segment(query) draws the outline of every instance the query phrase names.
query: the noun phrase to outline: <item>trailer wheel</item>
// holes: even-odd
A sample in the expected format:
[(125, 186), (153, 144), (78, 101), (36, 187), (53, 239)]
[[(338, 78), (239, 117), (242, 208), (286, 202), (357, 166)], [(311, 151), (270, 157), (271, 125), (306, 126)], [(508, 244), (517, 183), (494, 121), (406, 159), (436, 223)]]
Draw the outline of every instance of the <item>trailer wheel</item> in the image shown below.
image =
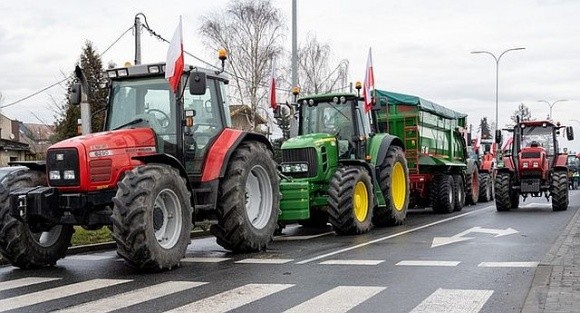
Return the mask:
[(479, 192), (479, 201), (484, 202), (488, 202), (492, 200), (493, 183), (491, 179), (491, 177), (489, 173), (484, 172), (484, 173), (479, 174), (480, 185)]
[(455, 211), (461, 211), (465, 204), (466, 199), (465, 198), (465, 191), (464, 186), (463, 179), (461, 175), (453, 175), (454, 189), (456, 193), (455, 195), (454, 210)]
[[(512, 202), (514, 193), (511, 189), (511, 174), (506, 172), (502, 172), (497, 174), (495, 184), (495, 197), (496, 207), (497, 211), (509, 211), (512, 207)], [(519, 202), (519, 194), (516, 193), (518, 202)]]
[(70, 245), (72, 235), (75, 231), (71, 225), (57, 225), (53, 227), (48, 231), (42, 232), (33, 232), (27, 224), (21, 222), (10, 215), (9, 192), (13, 189), (20, 187), (30, 187), (42, 185), (46, 185), (45, 173), (25, 169), (7, 175), (0, 186), (0, 253), (4, 259), (8, 261), (13, 265), (20, 268), (25, 269), (37, 268), (47, 266), (54, 266), (59, 259), (64, 258), (67, 250)]
[(407, 162), (403, 150), (397, 146), (390, 146), (388, 150), (385, 158), (380, 166), (379, 179), (380, 177), (380, 187), (386, 203), (385, 207), (375, 206), (372, 222), (376, 226), (385, 226), (400, 225), (405, 221), (409, 202), (410, 186)]
[(217, 239), (217, 243), (226, 249), (236, 252), (246, 252), (264, 250), (271, 241), (277, 227), (277, 220), (280, 213), (279, 204), (280, 199), (279, 184), (279, 179), (271, 151), (262, 143), (251, 141), (241, 143), (239, 147), (233, 152), (224, 177), (220, 183), (217, 208), (218, 224), (211, 227), (211, 231)]
[(568, 179), (566, 171), (553, 171), (552, 174), (552, 183), (551, 187), (552, 207), (553, 211), (562, 211), (567, 210), (569, 203)]
[(466, 203), (468, 204), (475, 205), (480, 197), (480, 183), (481, 183), (479, 171), (476, 162), (473, 167), (473, 169), (469, 177), (467, 184), (467, 192)]
[(338, 168), (330, 182), (329, 191), (329, 213), (330, 221), (336, 233), (340, 235), (346, 235), (361, 234), (370, 231), (373, 212), (373, 190), (370, 176), (365, 170), (359, 167), (349, 166)]
[(159, 270), (170, 269), (179, 265), (180, 261), (185, 255), (187, 247), (190, 242), (190, 233), (192, 226), (192, 209), (190, 199), (191, 195), (186, 186), (185, 180), (176, 169), (164, 164), (147, 164), (136, 168), (126, 174), (123, 180), (118, 183), (118, 190), (113, 200), (114, 204), (113, 215), (113, 236), (117, 244), (117, 253), (121, 256), (131, 265), (139, 269), (148, 270)]
[(434, 212), (439, 213), (449, 213), (453, 212), (455, 205), (456, 192), (454, 186), (455, 185), (452, 176), (445, 174), (436, 174), (433, 179), (431, 185), (431, 202)]

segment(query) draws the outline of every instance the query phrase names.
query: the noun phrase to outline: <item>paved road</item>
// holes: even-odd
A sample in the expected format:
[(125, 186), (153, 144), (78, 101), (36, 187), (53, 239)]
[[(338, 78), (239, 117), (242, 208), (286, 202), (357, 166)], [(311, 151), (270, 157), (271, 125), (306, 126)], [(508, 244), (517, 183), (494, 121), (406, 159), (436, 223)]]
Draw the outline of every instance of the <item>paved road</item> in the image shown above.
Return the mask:
[(405, 226), (378, 229), (361, 236), (337, 237), (328, 229), (310, 230), (299, 227), (288, 227), (284, 236), (278, 237), (267, 252), (242, 255), (231, 255), (218, 246), (212, 238), (194, 240), (181, 267), (175, 271), (152, 274), (138, 274), (118, 259), (114, 251), (70, 256), (59, 262), (57, 267), (25, 272), (9, 266), (0, 268), (0, 312), (45, 312), (59, 310), (63, 312), (227, 312), (394, 312), (520, 312), (530, 289), (537, 265), (543, 259), (578, 208), (580, 191), (572, 191), (570, 208), (564, 212), (553, 212), (545, 199), (523, 202), (516, 211), (498, 213), (492, 203), (466, 207), (463, 211), (448, 215), (436, 215), (428, 211), (412, 211)]

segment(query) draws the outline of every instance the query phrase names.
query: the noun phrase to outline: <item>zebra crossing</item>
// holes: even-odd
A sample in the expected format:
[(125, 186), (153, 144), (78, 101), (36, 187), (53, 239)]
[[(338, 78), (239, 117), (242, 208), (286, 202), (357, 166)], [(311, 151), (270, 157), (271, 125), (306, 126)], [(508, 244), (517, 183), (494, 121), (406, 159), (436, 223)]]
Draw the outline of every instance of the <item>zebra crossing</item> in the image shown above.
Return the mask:
[[(187, 291), (198, 291), (211, 285), (213, 283), (201, 281), (166, 281), (143, 287), (135, 287), (136, 281), (129, 279), (93, 279), (79, 282), (63, 283), (55, 287), (55, 282), (61, 283), (63, 279), (56, 277), (28, 277), (0, 282), (0, 312), (15, 310), (26, 312), (32, 311), (37, 312), (47, 311), (63, 313), (111, 312), (117, 310), (128, 309), (136, 305), (153, 305), (153, 300)], [(185, 304), (179, 302), (172, 307), (166, 308), (155, 303), (160, 312), (207, 312), (215, 313), (231, 311), (275, 295), (280, 295), (285, 298), (303, 288), (298, 284), (270, 283), (249, 283), (197, 299)], [(305, 312), (346, 312), (373, 298), (380, 300), (380, 294), (386, 290), (389, 286), (344, 286), (330, 286), (322, 292), (313, 292), (309, 299), (274, 309), (270, 308), (270, 312), (300, 313)], [(414, 313), (449, 312), (478, 312), (493, 294), (493, 290), (457, 290), (439, 288), (422, 301), (417, 299), (418, 305), (410, 312)], [(29, 286), (36, 291), (6, 297), (3, 292), (17, 289)], [(101, 293), (92, 298), (91, 293), (107, 288), (119, 292), (113, 295), (105, 296)], [(79, 299), (91, 299), (87, 302), (78, 303)], [(67, 299), (69, 303), (57, 300)], [(174, 302), (168, 301), (170, 307)], [(55, 303), (62, 307), (54, 307)], [(51, 301), (56, 301), (46, 307)]]

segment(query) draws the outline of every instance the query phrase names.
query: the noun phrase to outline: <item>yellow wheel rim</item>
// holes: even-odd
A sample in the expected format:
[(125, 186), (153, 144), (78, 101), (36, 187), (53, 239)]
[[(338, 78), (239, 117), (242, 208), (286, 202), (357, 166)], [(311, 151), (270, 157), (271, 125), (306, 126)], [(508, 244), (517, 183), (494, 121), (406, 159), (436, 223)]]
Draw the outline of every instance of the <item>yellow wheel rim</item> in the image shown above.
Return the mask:
[(360, 222), (364, 222), (367, 217), (369, 204), (368, 197), (368, 193), (367, 188), (364, 182), (360, 181), (356, 183), (354, 190), (353, 204), (354, 208), (354, 212), (356, 219)]
[(391, 178), (391, 194), (393, 203), (396, 211), (400, 211), (404, 210), (404, 206), (406, 198), (407, 190), (407, 183), (404, 168), (400, 162), (396, 162), (393, 167)]

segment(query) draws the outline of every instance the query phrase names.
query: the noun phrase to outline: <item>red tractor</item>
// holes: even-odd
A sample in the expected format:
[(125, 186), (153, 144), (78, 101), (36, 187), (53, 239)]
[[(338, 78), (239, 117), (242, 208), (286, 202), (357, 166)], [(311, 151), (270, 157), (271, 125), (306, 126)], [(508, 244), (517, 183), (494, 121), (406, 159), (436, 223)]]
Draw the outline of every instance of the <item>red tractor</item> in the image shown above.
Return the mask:
[[(172, 92), (164, 76), (165, 64), (147, 64), (107, 70), (109, 94), (104, 131), (80, 136), (59, 142), (48, 149), (46, 162), (17, 162), (27, 168), (9, 174), (0, 185), (0, 252), (3, 258), (20, 268), (31, 268), (52, 265), (65, 256), (76, 224), (90, 231), (105, 226), (111, 227), (118, 252), (129, 264), (139, 269), (162, 270), (178, 266), (190, 241), (190, 233), (194, 222), (211, 225), (210, 229), (222, 247), (237, 252), (265, 250), (276, 229), (279, 213), (279, 179), (271, 145), (264, 136), (232, 129), (225, 88), (228, 80), (219, 72), (184, 66), (178, 92)], [(79, 86), (73, 86), (73, 102), (80, 102)]]
[[(561, 153), (558, 144), (558, 137), (561, 128), (565, 128), (568, 141), (574, 138), (572, 127), (561, 126), (550, 121), (518, 121), (514, 127), (508, 131), (514, 132), (511, 151), (503, 155), (503, 162), (499, 162), (495, 185), (496, 207), (498, 211), (506, 211), (519, 207), (520, 194), (524, 200), (529, 196), (552, 198), (552, 211), (562, 211), (567, 209), (569, 203), (567, 157), (566, 153)], [(501, 140), (501, 131), (497, 131), (496, 140), (498, 144)]]

